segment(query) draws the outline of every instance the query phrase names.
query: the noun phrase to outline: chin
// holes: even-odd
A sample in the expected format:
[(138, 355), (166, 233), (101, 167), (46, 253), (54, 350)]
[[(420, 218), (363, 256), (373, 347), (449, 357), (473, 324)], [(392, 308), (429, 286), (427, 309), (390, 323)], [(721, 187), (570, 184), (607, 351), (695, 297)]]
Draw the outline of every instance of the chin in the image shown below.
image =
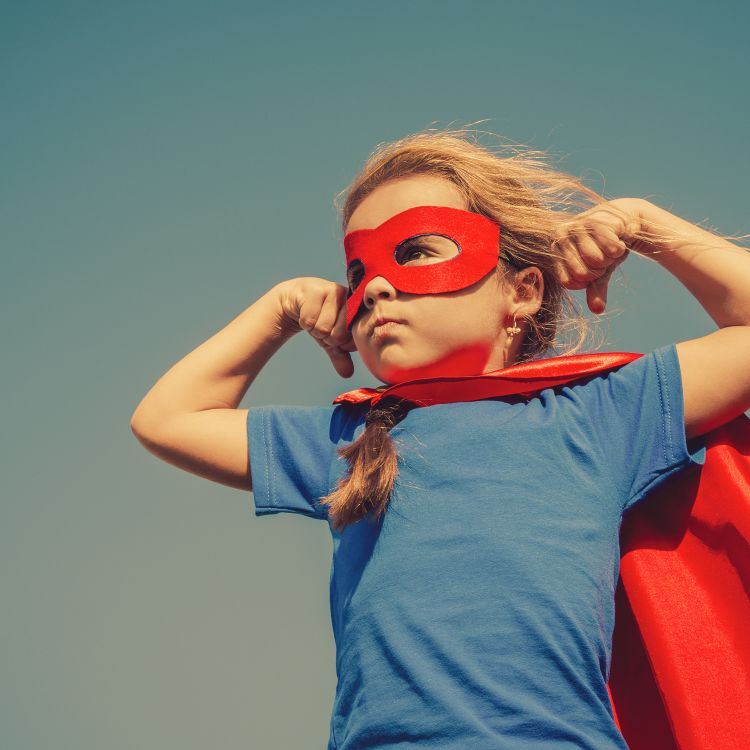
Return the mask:
[(409, 380), (482, 374), (486, 370), (491, 354), (491, 349), (485, 342), (464, 344), (461, 348), (452, 347), (448, 351), (435, 349), (422, 352), (423, 357), (419, 359), (414, 356), (416, 347), (390, 347), (385, 347), (377, 354), (372, 351), (372, 356), (362, 360), (369, 371), (385, 384), (392, 385)]
[(406, 381), (433, 377), (446, 374), (438, 371), (437, 367), (433, 364), (426, 364), (418, 366), (412, 365), (408, 367), (394, 367), (380, 368), (378, 376), (383, 382), (392, 385)]
[(409, 380), (443, 377), (452, 377), (480, 375), (485, 371), (487, 358), (460, 357), (453, 359), (444, 359), (416, 365), (412, 363), (407, 367), (392, 366), (388, 367), (379, 367), (377, 376), (387, 383), (393, 384)]

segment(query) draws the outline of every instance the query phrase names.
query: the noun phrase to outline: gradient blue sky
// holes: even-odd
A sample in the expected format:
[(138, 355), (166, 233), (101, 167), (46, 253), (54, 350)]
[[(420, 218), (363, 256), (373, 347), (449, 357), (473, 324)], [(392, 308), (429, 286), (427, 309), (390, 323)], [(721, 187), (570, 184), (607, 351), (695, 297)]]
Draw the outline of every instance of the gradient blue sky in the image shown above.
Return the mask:
[[(0, 218), (4, 262), (3, 317), (4, 471), (0, 553), (3, 617), (0, 745), (11, 750), (270, 748), (324, 748), (335, 685), (334, 652), (328, 609), (329, 531), (319, 522), (290, 515), (254, 518), (250, 495), (184, 473), (148, 454), (129, 432), (132, 409), (161, 374), (282, 279), (309, 274), (343, 281), (343, 258), (333, 196), (351, 180), (376, 144), (425, 128), (472, 124), (520, 144), (551, 151), (561, 167), (609, 197), (638, 196), (725, 234), (748, 233), (748, 12), (746, 4), (543, 2), (430, 2), (241, 3), (237, 2), (7, 3), (0, 4), (0, 92), (2, 96)], [(664, 344), (703, 335), (717, 328), (694, 298), (658, 265), (632, 253), (610, 288), (605, 349), (646, 352)], [(289, 342), (258, 377), (242, 406), (273, 403), (319, 404), (352, 387), (374, 383), (355, 356), (355, 377), (342, 380), (306, 333)]]

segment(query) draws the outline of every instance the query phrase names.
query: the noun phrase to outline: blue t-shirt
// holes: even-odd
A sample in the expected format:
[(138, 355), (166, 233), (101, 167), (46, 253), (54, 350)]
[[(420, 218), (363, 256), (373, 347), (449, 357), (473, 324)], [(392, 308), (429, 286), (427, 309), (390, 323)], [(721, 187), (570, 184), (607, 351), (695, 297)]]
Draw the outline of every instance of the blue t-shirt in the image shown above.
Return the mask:
[[(387, 511), (377, 524), (367, 518), (334, 533), (329, 602), (336, 649), (337, 686), (332, 712), (328, 750), (435, 748), (455, 750), (627, 749), (614, 721), (607, 691), (614, 620), (614, 594), (619, 574), (619, 532), (623, 513), (676, 472), (705, 460), (704, 436), (686, 442), (681, 375), (674, 343), (612, 370), (525, 397), (512, 396), (415, 408), (390, 431), (399, 452), (399, 474)], [(247, 427), (256, 516), (289, 511), (328, 521), (319, 499), (332, 491), (347, 465), (335, 450), (353, 441), (364, 428), (364, 405), (262, 406), (249, 408)]]

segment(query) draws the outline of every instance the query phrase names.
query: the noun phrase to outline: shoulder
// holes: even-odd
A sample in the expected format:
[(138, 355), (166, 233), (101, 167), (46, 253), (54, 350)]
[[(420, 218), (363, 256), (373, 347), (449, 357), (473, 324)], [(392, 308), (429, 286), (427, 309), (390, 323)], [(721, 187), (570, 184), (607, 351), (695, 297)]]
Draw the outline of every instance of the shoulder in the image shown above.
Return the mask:
[(729, 422), (750, 408), (750, 326), (729, 326), (705, 336), (677, 343), (675, 347), (679, 363), (684, 403), (685, 428), (688, 438), (701, 435)]

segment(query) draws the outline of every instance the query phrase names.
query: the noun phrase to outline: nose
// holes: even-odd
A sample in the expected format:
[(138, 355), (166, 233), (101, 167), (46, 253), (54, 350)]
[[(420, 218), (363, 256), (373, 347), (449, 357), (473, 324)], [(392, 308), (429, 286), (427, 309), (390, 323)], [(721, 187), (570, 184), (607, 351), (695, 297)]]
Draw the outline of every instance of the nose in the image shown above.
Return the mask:
[(367, 284), (363, 293), (363, 302), (370, 310), (375, 304), (378, 299), (386, 299), (393, 298), (398, 294), (396, 290), (390, 282), (382, 276), (374, 276)]

